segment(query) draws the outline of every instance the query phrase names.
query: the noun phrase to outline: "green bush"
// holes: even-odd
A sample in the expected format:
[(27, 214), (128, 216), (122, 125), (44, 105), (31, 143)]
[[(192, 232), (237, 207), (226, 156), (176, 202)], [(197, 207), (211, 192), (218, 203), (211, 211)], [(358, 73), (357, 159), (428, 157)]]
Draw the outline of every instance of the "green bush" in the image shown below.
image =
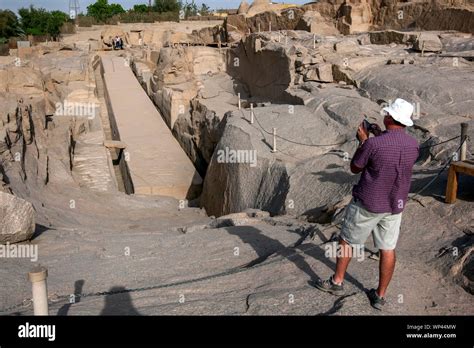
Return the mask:
[(155, 0), (154, 9), (154, 11), (161, 13), (170, 12), (179, 12), (181, 8), (181, 2), (177, 0)]
[(87, 7), (87, 16), (95, 17), (96, 21), (103, 23), (106, 23), (112, 19), (113, 17), (123, 13), (125, 13), (125, 11), (121, 5), (113, 3), (111, 4), (108, 3), (108, 0), (98, 0), (92, 4)]
[(130, 12), (127, 13), (121, 14), (119, 20), (124, 23), (149, 23), (167, 21), (178, 21), (179, 17), (179, 12), (167, 12), (163, 13), (153, 12), (144, 13)]
[(149, 11), (149, 7), (145, 4), (136, 4), (131, 11), (132, 13), (132, 11), (136, 13), (147, 13)]
[(0, 37), (7, 38), (22, 35), (23, 31), (21, 28), (20, 23), (15, 13), (9, 10), (0, 10)]
[(29, 8), (21, 8), (18, 12), (20, 16), (22, 29), (26, 34), (33, 35), (46, 35), (48, 34), (54, 37), (58, 37), (61, 32), (61, 28), (69, 19), (66, 13), (59, 11), (55, 11), (49, 12), (42, 8), (35, 8), (32, 4)]

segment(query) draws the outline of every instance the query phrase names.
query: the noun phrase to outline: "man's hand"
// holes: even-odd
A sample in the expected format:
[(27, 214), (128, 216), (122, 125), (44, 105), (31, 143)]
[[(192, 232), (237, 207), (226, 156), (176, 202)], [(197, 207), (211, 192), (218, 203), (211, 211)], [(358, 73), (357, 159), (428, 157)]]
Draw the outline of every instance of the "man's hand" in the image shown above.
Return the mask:
[(371, 129), (372, 133), (376, 136), (379, 136), (382, 132), (382, 130), (378, 124), (374, 123), (373, 122)]
[(361, 123), (358, 128), (357, 134), (358, 136), (358, 140), (362, 143), (368, 139), (369, 137), (369, 131), (365, 129), (363, 123)]

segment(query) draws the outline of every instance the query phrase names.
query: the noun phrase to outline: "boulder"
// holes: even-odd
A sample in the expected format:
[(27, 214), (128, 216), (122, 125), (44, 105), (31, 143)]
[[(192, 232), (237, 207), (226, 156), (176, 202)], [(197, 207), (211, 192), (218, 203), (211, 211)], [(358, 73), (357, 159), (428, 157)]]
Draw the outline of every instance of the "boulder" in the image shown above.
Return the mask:
[(101, 39), (103, 44), (109, 47), (112, 47), (113, 38), (117, 36), (121, 37), (123, 41), (124, 45), (129, 43), (128, 38), (126, 34), (120, 27), (116, 26), (109, 26), (111, 27), (106, 27), (106, 29), (101, 32)]
[(35, 219), (34, 210), (32, 204), (22, 199), (7, 193), (0, 192), (0, 244), (11, 243), (16, 243), (31, 239), (35, 230)]
[(349, 1), (342, 4), (338, 10), (336, 17), (338, 21), (337, 26), (338, 30), (345, 35), (351, 34), (357, 32), (365, 32), (369, 31), (373, 20), (373, 16), (371, 6), (367, 0), (362, 0), (355, 2)]
[(271, 11), (273, 7), (268, 0), (254, 0), (252, 4), (247, 11), (247, 15), (250, 16), (254, 16), (259, 13), (269, 11)]
[(439, 39), (438, 35), (429, 33), (421, 33), (415, 42), (413, 46), (414, 49), (418, 51), (433, 52), (438, 52), (442, 50), (443, 46), (440, 39)]
[(354, 41), (345, 39), (345, 40), (336, 43), (334, 47), (337, 53), (344, 54), (351, 53), (355, 52), (359, 50), (359, 45)]
[(331, 82), (333, 82), (334, 81), (332, 71), (332, 64), (327, 63), (324, 63), (316, 65), (309, 70), (305, 76), (305, 81)]
[(215, 44), (221, 42), (225, 42), (225, 32), (222, 30), (220, 25), (213, 27), (208, 27), (193, 31), (192, 34), (194, 37), (194, 42), (205, 45)]
[(296, 28), (298, 30), (303, 30), (321, 35), (336, 35), (340, 33), (336, 28), (334, 24), (330, 21), (324, 18), (319, 12), (313, 11), (306, 11), (299, 22)]
[(370, 39), (369, 43), (383, 45), (394, 43), (401, 44), (405, 44), (409, 42), (415, 42), (416, 38), (416, 33), (404, 32), (392, 30), (386, 30), (384, 31), (376, 31), (368, 33)]

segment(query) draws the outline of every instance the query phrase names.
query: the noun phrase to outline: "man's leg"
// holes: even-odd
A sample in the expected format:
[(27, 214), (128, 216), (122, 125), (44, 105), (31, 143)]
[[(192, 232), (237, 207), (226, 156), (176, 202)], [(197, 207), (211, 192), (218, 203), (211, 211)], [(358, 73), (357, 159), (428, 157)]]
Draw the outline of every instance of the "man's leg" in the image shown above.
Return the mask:
[(386, 292), (394, 272), (396, 261), (396, 256), (395, 249), (399, 236), (402, 214), (398, 214), (388, 215), (381, 220), (374, 230), (373, 234), (376, 248), (379, 249), (380, 254), (379, 269), (379, 285), (377, 291), (377, 295), (380, 297), (385, 297)]
[(394, 272), (396, 261), (396, 255), (395, 250), (380, 250), (379, 275), (379, 285), (377, 290), (377, 294), (381, 297), (385, 297), (385, 294)]
[(352, 247), (346, 242), (341, 237), (337, 248), (340, 248), (340, 254), (338, 253), (336, 264), (336, 269), (335, 273), (333, 277), (333, 281), (338, 284), (340, 284), (343, 282), (345, 274), (352, 257)]

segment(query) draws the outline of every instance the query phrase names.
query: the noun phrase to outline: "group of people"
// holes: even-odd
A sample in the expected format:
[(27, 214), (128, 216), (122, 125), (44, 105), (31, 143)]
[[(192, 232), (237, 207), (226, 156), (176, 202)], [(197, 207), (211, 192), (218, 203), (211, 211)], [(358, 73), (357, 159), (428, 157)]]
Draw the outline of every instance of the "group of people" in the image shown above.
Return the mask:
[(123, 47), (123, 41), (121, 37), (117, 36), (113, 39), (113, 48), (116, 50), (121, 49), (122, 51)]

